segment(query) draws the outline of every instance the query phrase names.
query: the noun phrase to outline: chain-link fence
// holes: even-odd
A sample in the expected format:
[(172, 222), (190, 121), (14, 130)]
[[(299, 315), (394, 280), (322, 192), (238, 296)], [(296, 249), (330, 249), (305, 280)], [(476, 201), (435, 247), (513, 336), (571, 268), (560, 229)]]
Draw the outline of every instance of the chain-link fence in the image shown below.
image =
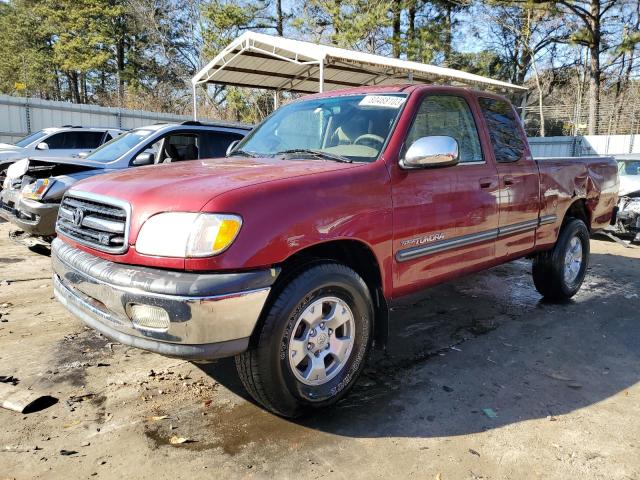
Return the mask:
[[(596, 135), (636, 135), (640, 133), (640, 82), (635, 82), (619, 94), (615, 95), (615, 87), (609, 88), (603, 96), (599, 104)], [(579, 92), (565, 99), (545, 100), (551, 104), (543, 104), (542, 111), (545, 128), (544, 136), (566, 136), (585, 135), (588, 131), (589, 103), (588, 94)], [(528, 136), (541, 136), (540, 106), (535, 102), (535, 93), (531, 92), (525, 115), (525, 126)]]

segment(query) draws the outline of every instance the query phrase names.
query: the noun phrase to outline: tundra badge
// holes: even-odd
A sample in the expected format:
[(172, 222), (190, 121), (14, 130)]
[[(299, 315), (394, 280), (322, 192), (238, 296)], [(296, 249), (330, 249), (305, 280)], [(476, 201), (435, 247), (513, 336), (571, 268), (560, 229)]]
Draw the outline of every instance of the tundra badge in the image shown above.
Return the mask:
[(431, 234), (424, 236), (400, 241), (402, 246), (417, 246), (422, 245), (426, 243), (429, 243), (442, 240), (445, 238), (445, 234), (441, 232)]

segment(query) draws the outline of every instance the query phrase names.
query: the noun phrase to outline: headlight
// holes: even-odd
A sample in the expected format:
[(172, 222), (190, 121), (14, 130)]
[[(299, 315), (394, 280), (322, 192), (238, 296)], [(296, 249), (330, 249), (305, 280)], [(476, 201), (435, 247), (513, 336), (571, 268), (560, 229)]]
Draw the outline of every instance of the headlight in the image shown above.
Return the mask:
[(55, 182), (55, 180), (48, 178), (44, 179), (39, 179), (35, 182), (26, 186), (22, 190), (22, 197), (37, 200), (41, 200), (50, 188)]
[(156, 256), (185, 258), (190, 257), (204, 257), (216, 255), (227, 249), (235, 239), (242, 224), (242, 219), (237, 215), (178, 212), (168, 212), (152, 216), (141, 227), (136, 243), (136, 249), (139, 253)]

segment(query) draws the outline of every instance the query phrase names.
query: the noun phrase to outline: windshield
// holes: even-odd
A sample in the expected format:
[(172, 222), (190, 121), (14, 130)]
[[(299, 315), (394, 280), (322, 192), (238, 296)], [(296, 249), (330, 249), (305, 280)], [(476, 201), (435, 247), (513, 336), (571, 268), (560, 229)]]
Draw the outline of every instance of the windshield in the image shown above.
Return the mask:
[(152, 130), (136, 129), (122, 134), (99, 147), (87, 156), (86, 159), (101, 162), (111, 162), (117, 159), (138, 145), (144, 140), (154, 133)]
[(371, 162), (377, 159), (390, 133), (394, 123), (406, 98), (405, 94), (374, 94), (369, 95), (352, 95), (299, 101), (282, 107), (272, 114), (233, 150), (237, 153), (244, 153), (260, 156), (275, 156), (279, 154), (299, 154), (308, 151), (325, 154), (327, 158), (331, 156), (343, 158), (349, 161)]
[(633, 175), (637, 176), (640, 175), (640, 160), (634, 160), (630, 161), (618, 161), (618, 171), (619, 175), (624, 176)]
[(43, 137), (46, 136), (46, 132), (42, 130), (41, 131), (35, 132), (23, 138), (14, 144), (17, 146), (22, 148), (26, 147), (30, 144)]

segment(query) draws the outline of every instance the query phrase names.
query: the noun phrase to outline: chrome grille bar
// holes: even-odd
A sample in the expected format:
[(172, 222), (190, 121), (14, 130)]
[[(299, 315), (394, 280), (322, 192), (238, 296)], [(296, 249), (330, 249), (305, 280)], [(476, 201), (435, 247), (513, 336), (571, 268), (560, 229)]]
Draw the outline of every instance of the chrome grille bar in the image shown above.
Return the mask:
[(83, 192), (70, 191), (62, 200), (56, 227), (57, 232), (79, 243), (101, 251), (112, 253), (124, 253), (128, 247), (128, 236), (130, 216), (130, 208), (129, 204), (120, 200)]

